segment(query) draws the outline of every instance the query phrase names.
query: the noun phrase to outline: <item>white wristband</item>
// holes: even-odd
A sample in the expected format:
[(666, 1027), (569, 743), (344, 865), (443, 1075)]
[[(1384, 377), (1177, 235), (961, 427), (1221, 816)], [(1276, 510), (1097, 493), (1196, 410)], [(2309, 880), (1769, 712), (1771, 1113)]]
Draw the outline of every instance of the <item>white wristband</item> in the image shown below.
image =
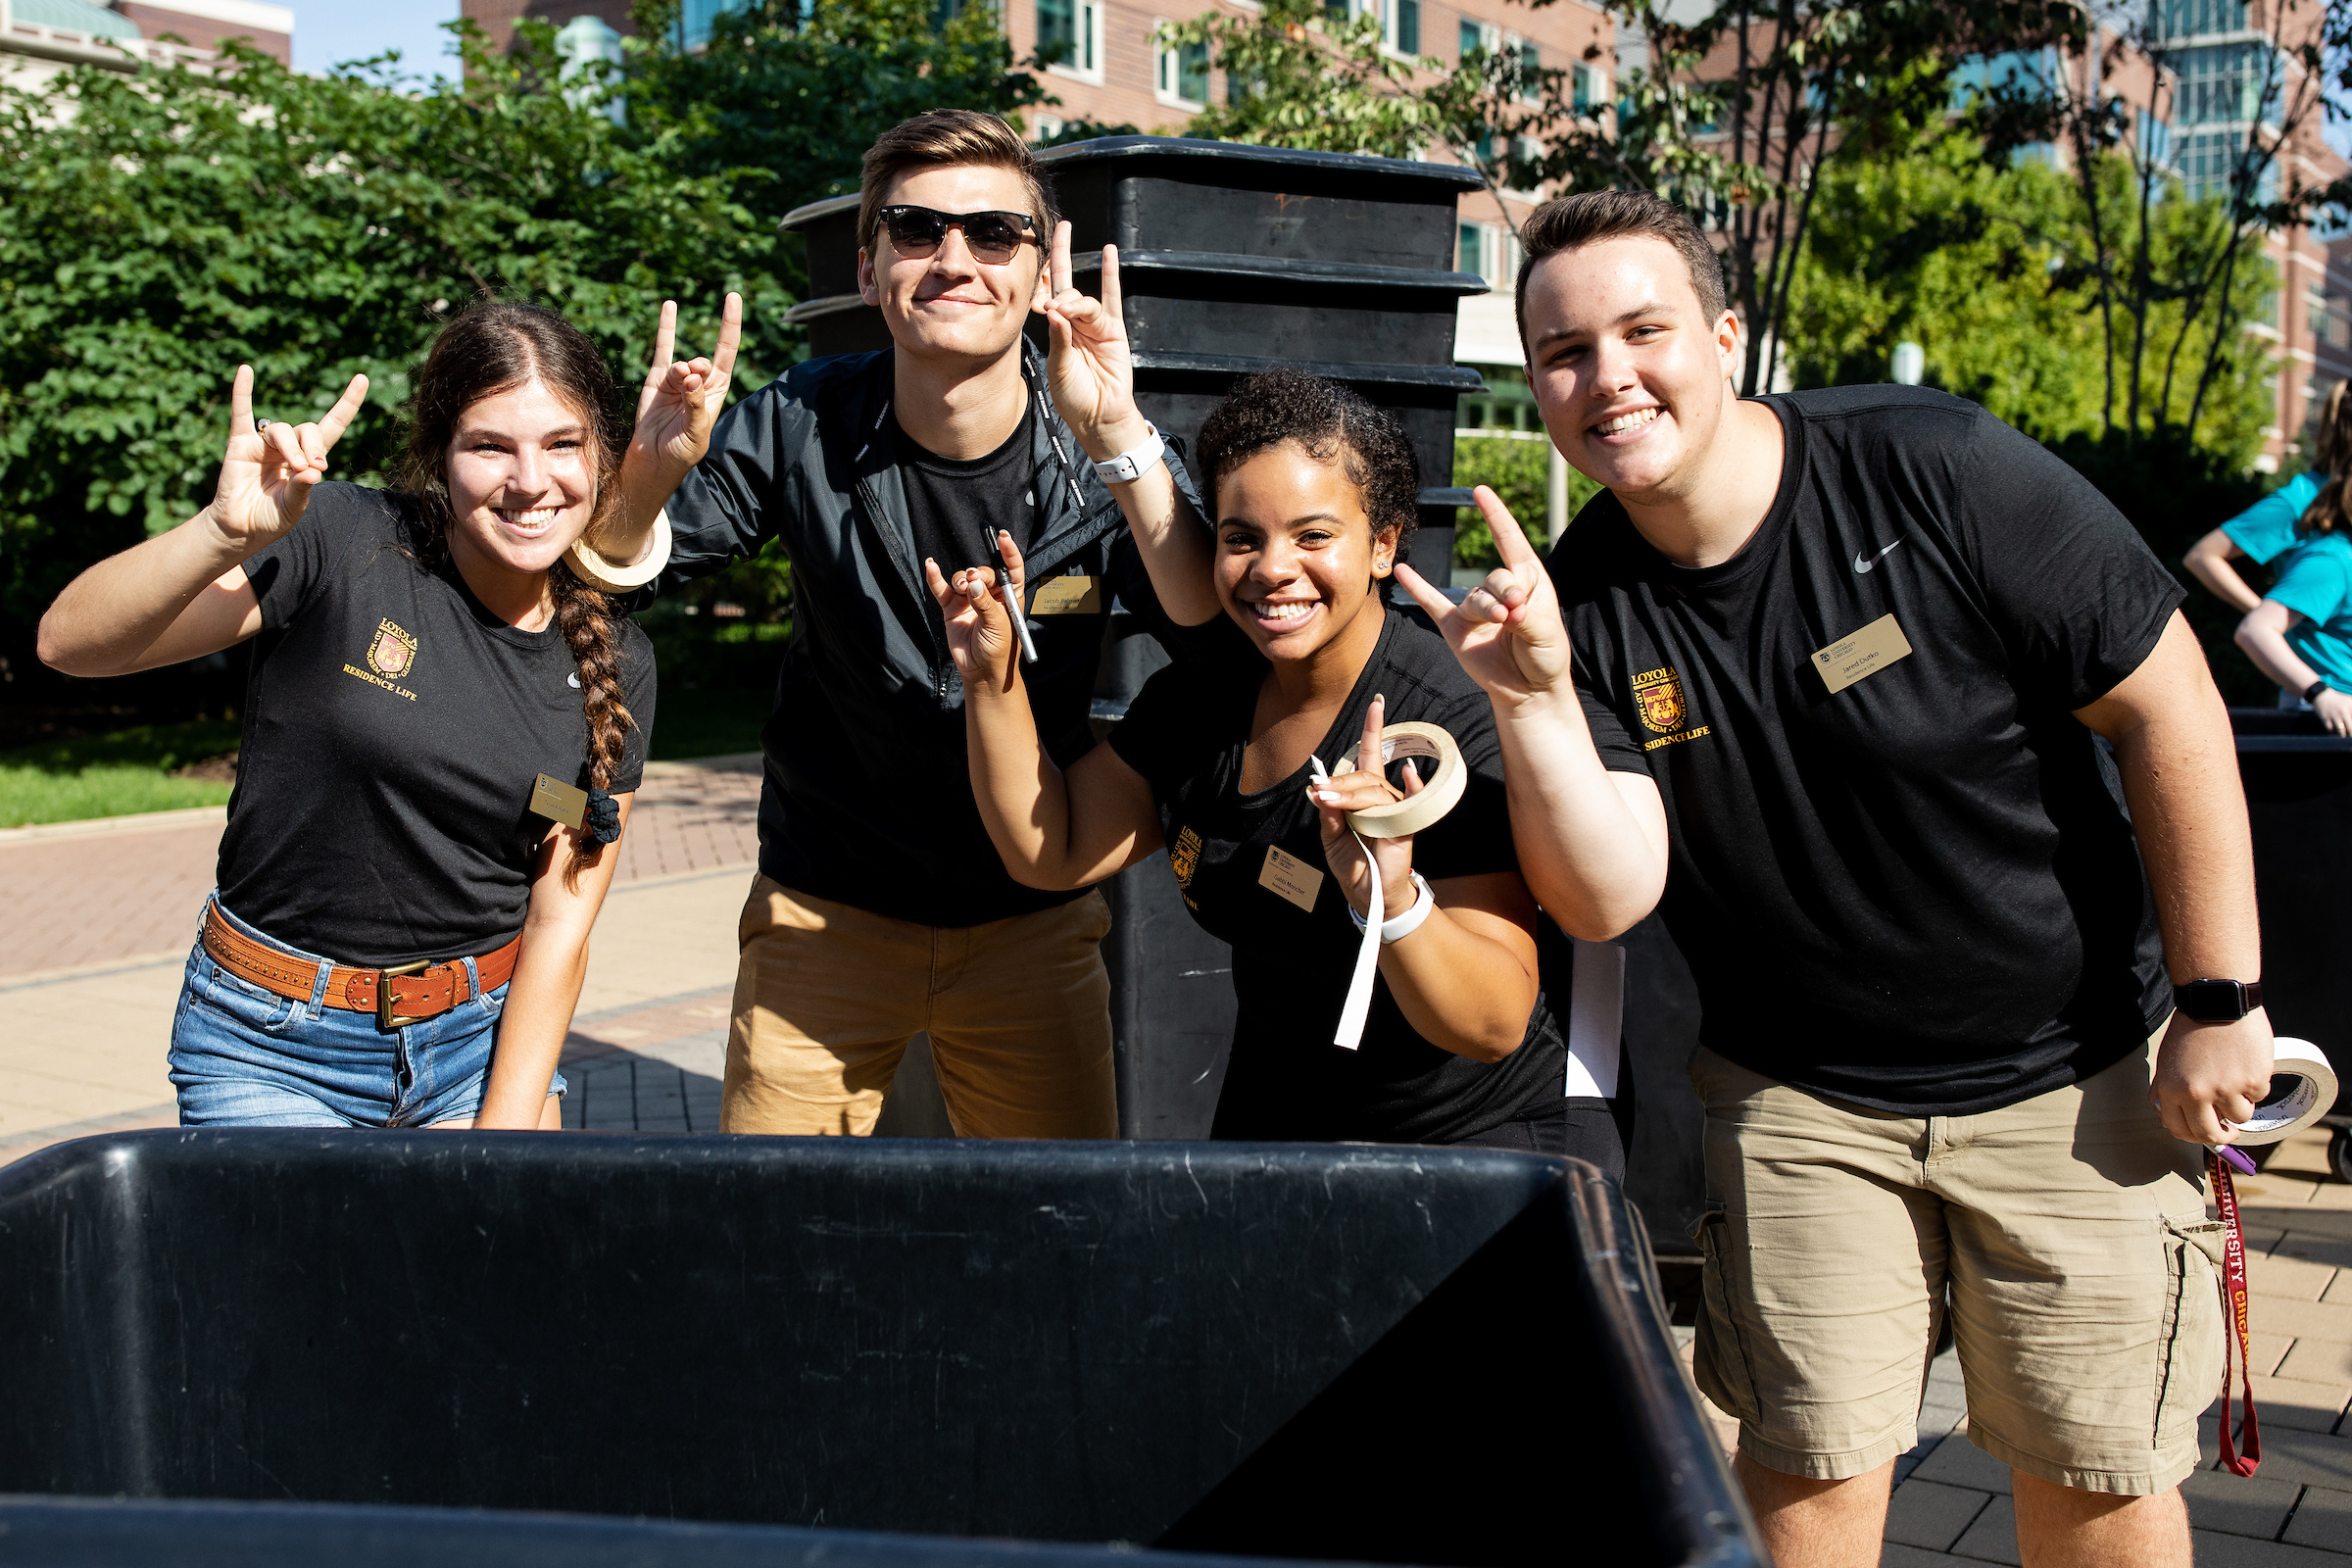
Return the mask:
[[(1396, 942), (1417, 930), (1435, 908), (1434, 896), (1427, 882), (1417, 870), (1409, 874), (1417, 896), (1411, 906), (1392, 918), (1385, 919), (1381, 927), (1381, 940), (1384, 945)], [(1366, 929), (1368, 921), (1349, 905), (1348, 912), (1358, 930)]]
[(632, 566), (614, 563), (591, 546), (584, 535), (570, 546), (566, 553), (574, 574), (592, 589), (611, 594), (628, 592), (653, 580), (667, 566), (672, 547), (672, 530), (664, 508), (657, 514), (651, 537), (642, 559)]
[(1097, 474), (1106, 483), (1126, 483), (1135, 481), (1163, 459), (1165, 448), (1161, 435), (1154, 427), (1147, 423), (1147, 439), (1134, 449), (1105, 462), (1099, 462), (1094, 465)]

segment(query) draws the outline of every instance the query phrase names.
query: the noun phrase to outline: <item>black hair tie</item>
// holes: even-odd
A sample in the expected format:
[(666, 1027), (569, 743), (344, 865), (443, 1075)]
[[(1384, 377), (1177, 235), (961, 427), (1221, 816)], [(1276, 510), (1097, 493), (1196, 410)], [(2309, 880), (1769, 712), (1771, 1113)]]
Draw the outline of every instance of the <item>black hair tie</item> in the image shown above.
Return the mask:
[(601, 846), (615, 842), (621, 833), (618, 807), (612, 794), (602, 788), (591, 788), (588, 792), (588, 802), (584, 811), (580, 833), (581, 838)]

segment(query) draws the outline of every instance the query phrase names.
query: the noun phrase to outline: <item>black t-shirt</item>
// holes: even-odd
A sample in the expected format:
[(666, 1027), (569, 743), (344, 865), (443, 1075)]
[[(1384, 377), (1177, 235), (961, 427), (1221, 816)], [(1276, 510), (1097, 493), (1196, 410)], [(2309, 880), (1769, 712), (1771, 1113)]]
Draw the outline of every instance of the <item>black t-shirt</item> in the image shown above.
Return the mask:
[[(978, 565), (1004, 570), (995, 536), (1000, 528), (1011, 533), (1016, 547), (1026, 555), (1032, 539), (1036, 514), (1031, 467), (1033, 403), (1011, 435), (995, 451), (977, 459), (954, 460), (929, 452), (901, 428), (896, 431), (916, 561), (935, 560), (943, 576), (951, 579), (956, 571)], [(942, 616), (935, 600), (928, 608), (936, 622)]]
[[(1429, 1043), (1414, 1030), (1378, 978), (1360, 1049), (1347, 1052), (1332, 1043), (1361, 939), (1324, 858), (1317, 813), (1305, 795), (1308, 767), (1265, 790), (1244, 795), (1239, 781), (1265, 666), (1250, 648), (1244, 655), (1182, 659), (1150, 678), (1109, 739), (1120, 758), (1152, 783), (1173, 867), (1188, 907), (1202, 927), (1232, 946), (1238, 1014), (1230, 1063), (1212, 1130), (1214, 1138), (1449, 1143), (1489, 1130), (1565, 1093), (1566, 1049), (1550, 1004), (1540, 996), (1520, 1049), (1496, 1064), (1478, 1063)], [(1386, 722), (1427, 721), (1446, 729), (1473, 770), (1462, 800), (1446, 817), (1414, 838), (1414, 867), (1428, 880), (1518, 870), (1491, 705), (1440, 639), (1391, 610), (1374, 653), (1316, 755), (1332, 767), (1354, 751), (1373, 695), (1386, 695)], [(1277, 854), (1318, 881), (1305, 907), (1262, 882)]]
[[(317, 486), (301, 523), (245, 564), (264, 614), (253, 648), (239, 765), (217, 873), (222, 905), (281, 942), (351, 964), (380, 966), (491, 952), (521, 930), (531, 872), (549, 822), (526, 809), (537, 773), (587, 786), (587, 730), (575, 662), (557, 625), (535, 633), (509, 626), (480, 605), (452, 565), (421, 564), (398, 497), (347, 483)], [(621, 617), (623, 698), (635, 720), (612, 792), (638, 787), (655, 713), (656, 674), (650, 642), (634, 623)]]
[[(1931, 391), (1877, 385), (1770, 397), (1787, 440), (1785, 469), (1771, 512), (1738, 557), (1706, 569), (1676, 566), (1645, 542), (1607, 491), (1584, 508), (1549, 562), (1571, 631), (1584, 708), (1605, 765), (1654, 776), (1669, 819), (1672, 863), (1662, 910), (1696, 978), (1708, 1046), (1739, 1064), (1820, 1094), (1902, 1114), (1971, 1114), (2017, 1102), (2095, 1073), (2137, 1047), (2171, 1005), (2153, 908), (2111, 763), (2073, 711), (2109, 692), (2150, 653), (2183, 593), (2114, 508), (2059, 459), (1972, 404)], [(1876, 647), (1877, 665), (1833, 694), (1814, 656), (1852, 673)], [(1911, 649), (1898, 658), (1885, 616)]]

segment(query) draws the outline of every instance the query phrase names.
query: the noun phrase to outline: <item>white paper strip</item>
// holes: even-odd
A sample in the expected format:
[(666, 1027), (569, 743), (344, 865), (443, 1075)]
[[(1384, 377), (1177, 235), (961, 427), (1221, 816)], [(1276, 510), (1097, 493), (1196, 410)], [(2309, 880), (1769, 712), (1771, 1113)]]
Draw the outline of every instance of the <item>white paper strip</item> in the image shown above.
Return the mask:
[(1569, 1060), (1564, 1088), (1567, 1098), (1617, 1098), (1622, 1046), (1623, 1001), (1626, 950), (1613, 944), (1574, 940), (1572, 983), (1568, 1022)]

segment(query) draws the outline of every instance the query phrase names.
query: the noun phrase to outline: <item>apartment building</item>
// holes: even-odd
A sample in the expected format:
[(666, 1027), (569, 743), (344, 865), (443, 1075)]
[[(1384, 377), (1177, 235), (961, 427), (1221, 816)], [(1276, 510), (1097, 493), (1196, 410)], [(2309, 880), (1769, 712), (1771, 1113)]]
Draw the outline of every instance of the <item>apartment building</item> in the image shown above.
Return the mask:
[(290, 7), (246, 0), (0, 0), (0, 80), (26, 87), (73, 67), (91, 64), (128, 72), (143, 62), (208, 61), (228, 38), (239, 38), (290, 65), (294, 13)]
[[(2346, 162), (2323, 140), (2323, 115), (2315, 105), (2290, 131), (2281, 123), (2311, 87), (2291, 50), (2303, 40), (2292, 31), (2278, 38), (2278, 0), (2157, 0), (2151, 9), (2151, 40), (2179, 81), (2170, 98), (2168, 163), (2192, 194), (2223, 190), (2251, 143), (2258, 141), (2276, 153), (2263, 176), (2259, 197), (2271, 201), (2287, 189), (2327, 184), (2346, 172)], [(2352, 235), (2299, 226), (2268, 234), (2263, 249), (2278, 272), (2278, 293), (2268, 318), (2248, 327), (2274, 344), (2276, 416), (2260, 466), (2270, 468), (2308, 453), (2313, 426), (2330, 388), (2352, 374)], [(2316, 7), (2287, 10), (2287, 28), (2321, 26)]]

